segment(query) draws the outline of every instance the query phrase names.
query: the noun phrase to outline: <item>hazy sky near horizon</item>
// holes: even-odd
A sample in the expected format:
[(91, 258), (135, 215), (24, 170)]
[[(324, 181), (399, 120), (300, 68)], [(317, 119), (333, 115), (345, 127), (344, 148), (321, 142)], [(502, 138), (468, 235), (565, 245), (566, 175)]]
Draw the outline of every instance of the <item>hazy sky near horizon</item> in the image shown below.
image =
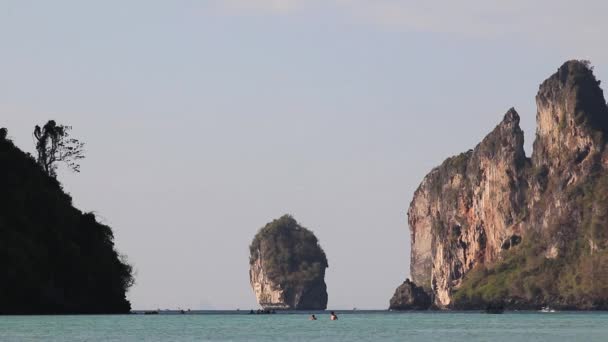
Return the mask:
[(51, 118), (74, 127), (73, 134), (87, 143), (81, 174), (60, 173), (60, 179), (81, 210), (93, 211), (114, 229), (116, 246), (137, 268), (137, 283), (128, 294), (134, 308), (248, 309), (257, 307), (248, 279), (248, 246), (259, 227), (287, 212), (315, 232), (330, 261), (326, 276), (330, 308), (386, 308), (394, 290), (409, 274), (409, 234), (405, 213), (414, 191), (425, 174), (447, 157), (473, 148), (499, 121), (511, 106), (521, 114), (528, 155), (534, 134), (535, 96), (539, 84), (569, 58), (591, 59), (599, 79), (608, 80), (607, 1), (484, 1), (306, 0), (54, 1), (0, 0), (0, 123), (22, 150), (33, 152), (32, 127)]

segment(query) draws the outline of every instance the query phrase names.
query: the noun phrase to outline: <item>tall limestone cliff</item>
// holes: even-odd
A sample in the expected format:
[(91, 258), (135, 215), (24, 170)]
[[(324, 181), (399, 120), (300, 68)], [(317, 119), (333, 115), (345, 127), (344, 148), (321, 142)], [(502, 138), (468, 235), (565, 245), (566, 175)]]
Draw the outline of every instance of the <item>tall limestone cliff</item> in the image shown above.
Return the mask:
[(125, 293), (133, 281), (131, 266), (124, 262), (114, 247), (112, 228), (98, 222), (93, 213), (84, 213), (74, 207), (70, 196), (64, 192), (59, 182), (54, 178), (47, 175), (31, 156), (18, 149), (7, 137), (7, 129), (0, 129), (0, 270), (0, 314), (94, 314), (127, 313), (131, 310)]
[(531, 159), (526, 157), (523, 148), (523, 133), (519, 126), (519, 116), (513, 108), (509, 110), (500, 124), (472, 150), (446, 160), (426, 176), (415, 193), (408, 211), (408, 221), (411, 232), (411, 281), (426, 291), (433, 299), (433, 305), (438, 308), (479, 308), (498, 301), (511, 308), (535, 308), (546, 305), (575, 309), (595, 309), (608, 307), (608, 155), (605, 148), (608, 131), (608, 108), (601, 89), (587, 62), (569, 61), (559, 68), (558, 72), (542, 83), (536, 99), (538, 108), (536, 137)]
[(294, 310), (322, 310), (326, 309), (328, 299), (324, 277), (328, 264), (326, 256), (313, 233), (300, 225), (290, 215), (286, 215), (269, 223), (256, 234), (250, 246), (250, 282), (259, 305), (265, 309)]

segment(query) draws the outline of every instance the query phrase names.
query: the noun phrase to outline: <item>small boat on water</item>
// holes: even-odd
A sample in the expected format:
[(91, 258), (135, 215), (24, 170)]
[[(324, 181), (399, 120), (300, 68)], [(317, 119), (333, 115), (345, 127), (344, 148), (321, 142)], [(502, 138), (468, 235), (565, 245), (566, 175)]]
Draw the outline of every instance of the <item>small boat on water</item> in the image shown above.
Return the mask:
[(555, 313), (556, 311), (556, 310), (549, 307), (550, 306), (545, 306), (547, 307), (543, 307), (540, 311), (539, 309), (539, 312), (546, 313)]

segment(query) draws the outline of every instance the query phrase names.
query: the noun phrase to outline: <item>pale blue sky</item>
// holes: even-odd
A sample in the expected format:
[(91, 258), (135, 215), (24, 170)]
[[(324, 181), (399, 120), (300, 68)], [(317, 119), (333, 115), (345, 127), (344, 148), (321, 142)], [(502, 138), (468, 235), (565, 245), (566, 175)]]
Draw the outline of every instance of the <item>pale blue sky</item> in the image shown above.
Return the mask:
[(409, 235), (405, 213), (413, 192), (425, 174), (449, 156), (471, 148), (498, 123), (508, 108), (514, 106), (521, 115), (529, 153), (533, 134), (537, 85), (569, 58), (591, 59), (600, 79), (608, 80), (607, 2), (593, 1), (508, 1), (280, 0), (140, 1), (0, 1), (0, 124), (23, 150), (33, 151), (32, 127), (51, 118), (74, 127), (74, 135), (87, 142), (87, 157), (78, 176), (63, 171), (59, 177), (79, 208), (94, 211), (115, 230), (117, 248), (136, 266), (137, 283), (128, 294), (134, 308), (247, 309), (257, 307), (248, 280), (248, 245), (259, 227), (287, 212), (315, 232), (327, 254), (330, 266), (327, 275), (330, 308), (386, 308), (393, 291), (409, 274)]

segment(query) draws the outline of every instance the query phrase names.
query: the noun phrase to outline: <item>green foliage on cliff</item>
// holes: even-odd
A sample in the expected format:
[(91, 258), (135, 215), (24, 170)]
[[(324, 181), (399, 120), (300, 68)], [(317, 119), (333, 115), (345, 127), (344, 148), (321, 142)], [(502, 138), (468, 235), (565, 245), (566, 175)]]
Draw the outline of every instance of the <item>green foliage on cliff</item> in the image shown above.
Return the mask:
[[(608, 309), (608, 174), (594, 177), (591, 181), (575, 186), (568, 191), (569, 200), (578, 208), (580, 223), (576, 220), (569, 222), (557, 222), (548, 234), (556, 234), (552, 238), (534, 231), (529, 232), (521, 245), (504, 252), (503, 260), (490, 268), (480, 267), (467, 273), (462, 285), (454, 294), (454, 308), (481, 308), (487, 303), (502, 301), (514, 308), (538, 308), (545, 305), (564, 308), (589, 309)], [(554, 247), (557, 257), (549, 257)], [(565, 234), (563, 227), (571, 227)], [(545, 241), (552, 241), (552, 246), (548, 245)]]
[(602, 250), (608, 246), (608, 174), (595, 175), (594, 181), (585, 183), (578, 185), (569, 191), (569, 198), (573, 201), (581, 208), (582, 220), (582, 229), (585, 234), (580, 237), (594, 240)]
[(320, 246), (317, 239), (311, 231), (299, 225), (293, 217), (286, 215), (269, 223), (256, 234), (250, 246), (250, 263), (253, 264), (259, 257), (269, 278), (277, 283), (290, 286), (306, 283), (324, 278), (325, 270), (328, 266), (326, 255)]
[(125, 291), (133, 284), (132, 269), (114, 249), (112, 229), (108, 226), (98, 223), (92, 213), (84, 213), (73, 207), (71, 197), (63, 191), (59, 182), (45, 173), (33, 157), (20, 151), (6, 136), (6, 130), (0, 130), (0, 187), (2, 194), (0, 198), (0, 283), (0, 314), (101, 313), (122, 313), (130, 311), (130, 303), (126, 300)]
[(544, 254), (534, 254), (533, 248), (508, 252), (507, 258), (490, 269), (481, 267), (468, 272), (462, 285), (454, 294), (453, 299), (454, 307), (463, 309), (482, 308), (488, 303), (497, 302), (505, 302), (508, 307), (524, 309), (537, 309), (546, 305), (566, 309), (605, 309), (608, 304), (608, 252), (604, 251), (577, 256), (569, 255), (554, 259), (546, 258)]

